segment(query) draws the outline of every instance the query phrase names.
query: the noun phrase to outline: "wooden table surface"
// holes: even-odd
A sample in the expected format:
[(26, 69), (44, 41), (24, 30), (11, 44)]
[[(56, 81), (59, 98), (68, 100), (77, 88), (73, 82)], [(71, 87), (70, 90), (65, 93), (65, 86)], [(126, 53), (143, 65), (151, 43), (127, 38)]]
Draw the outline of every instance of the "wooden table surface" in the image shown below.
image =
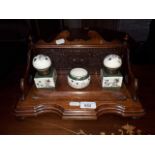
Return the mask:
[(146, 112), (145, 116), (139, 119), (125, 118), (115, 115), (108, 114), (104, 115), (97, 120), (81, 120), (83, 121), (77, 120), (62, 120), (57, 116), (53, 114), (46, 114), (33, 118), (27, 118), (24, 120), (18, 120), (14, 115), (14, 109), (20, 95), (19, 85), (19, 81), (22, 69), (22, 67), (18, 67), (13, 71), (10, 74), (6, 80), (2, 82), (0, 92), (0, 134), (6, 135), (11, 134), (15, 135), (26, 134), (39, 134), (64, 135), (74, 134), (72, 135), (79, 134), (91, 134), (95, 135), (104, 134), (146, 134), (155, 134), (155, 75), (155, 65), (133, 65), (133, 69), (138, 78), (140, 83), (139, 88), (139, 97), (142, 104)]

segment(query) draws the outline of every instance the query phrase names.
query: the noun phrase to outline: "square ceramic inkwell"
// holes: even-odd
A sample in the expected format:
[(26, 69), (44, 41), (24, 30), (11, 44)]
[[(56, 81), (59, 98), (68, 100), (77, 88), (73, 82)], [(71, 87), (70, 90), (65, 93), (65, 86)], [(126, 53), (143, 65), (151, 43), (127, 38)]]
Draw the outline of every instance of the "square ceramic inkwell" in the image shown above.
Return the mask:
[(55, 88), (56, 84), (57, 75), (56, 70), (52, 67), (52, 63), (50, 58), (49, 57), (49, 56), (41, 54), (38, 55), (33, 58), (33, 63), (32, 61), (33, 66), (37, 71), (34, 78), (35, 86), (38, 88)]
[(122, 64), (122, 60), (120, 56), (115, 54), (110, 54), (106, 56), (103, 61), (103, 68), (101, 68), (101, 79), (102, 87), (105, 88), (120, 88), (122, 85), (123, 77), (120, 71), (120, 68)]

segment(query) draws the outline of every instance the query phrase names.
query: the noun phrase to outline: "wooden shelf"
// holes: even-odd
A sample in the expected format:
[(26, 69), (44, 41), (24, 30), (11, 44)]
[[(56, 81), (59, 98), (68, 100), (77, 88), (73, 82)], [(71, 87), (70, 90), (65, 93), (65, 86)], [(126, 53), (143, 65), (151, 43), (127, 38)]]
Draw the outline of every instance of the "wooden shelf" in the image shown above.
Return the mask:
[[(123, 84), (122, 88), (110, 90), (111, 89), (103, 89), (101, 86), (100, 76), (96, 74), (97, 75), (91, 75), (91, 81), (90, 85), (86, 88), (81, 90), (77, 90), (70, 87), (67, 83), (67, 74), (59, 74), (57, 81), (57, 87), (54, 89), (38, 89), (33, 85), (26, 98), (24, 101), (19, 101), (19, 102), (16, 108), (16, 116), (36, 116), (43, 113), (47, 113), (51, 112), (57, 114), (64, 119), (96, 119), (100, 116), (105, 113), (109, 113), (118, 114), (122, 116), (126, 116), (139, 117), (143, 115), (144, 111), (139, 101), (133, 101), (130, 94), (127, 90), (125, 85)], [(96, 102), (96, 109), (82, 109), (78, 106), (71, 106), (68, 104), (72, 101), (78, 101), (76, 102), (87, 101)]]

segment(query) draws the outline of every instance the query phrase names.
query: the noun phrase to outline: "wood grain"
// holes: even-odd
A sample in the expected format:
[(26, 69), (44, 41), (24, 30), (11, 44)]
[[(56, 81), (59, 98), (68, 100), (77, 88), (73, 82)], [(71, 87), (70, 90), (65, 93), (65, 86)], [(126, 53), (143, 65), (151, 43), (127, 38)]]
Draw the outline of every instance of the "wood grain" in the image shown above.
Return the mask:
[(136, 131), (141, 131), (141, 133), (146, 135), (155, 134), (155, 123), (154, 125), (155, 117), (155, 100), (154, 96), (155, 88), (155, 66), (151, 65), (133, 65), (132, 69), (139, 80), (139, 84), (138, 95), (141, 103), (145, 109), (146, 115), (138, 119), (133, 119), (129, 117), (122, 117), (112, 114), (104, 114), (96, 120), (64, 120), (60, 119), (60, 116), (54, 113), (47, 113), (41, 114), (36, 117), (27, 117), (23, 120), (18, 119), (14, 114), (14, 109), (21, 95), (20, 93), (19, 82), (23, 68), (24, 67), (19, 66), (12, 72), (10, 74), (6, 81), (3, 81), (3, 85), (1, 85), (0, 94), (1, 101), (0, 102), (0, 134), (7, 135), (74, 135), (85, 134), (90, 135), (88, 134), (94, 135), (105, 134), (109, 135), (114, 134), (120, 135), (121, 134), (127, 134), (121, 130), (120, 131), (121, 127), (128, 123), (130, 125), (134, 125)]

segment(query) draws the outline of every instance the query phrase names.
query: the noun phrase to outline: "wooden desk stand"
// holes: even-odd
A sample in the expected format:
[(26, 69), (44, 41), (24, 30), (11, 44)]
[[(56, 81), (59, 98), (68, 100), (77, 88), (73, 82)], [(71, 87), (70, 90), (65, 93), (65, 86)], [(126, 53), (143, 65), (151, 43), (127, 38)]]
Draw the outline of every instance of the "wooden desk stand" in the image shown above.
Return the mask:
[[(94, 35), (92, 36), (91, 41), (81, 41), (77, 40), (69, 42), (63, 35), (63, 37), (66, 41), (66, 43), (62, 45), (56, 45), (54, 41), (47, 43), (43, 41), (38, 41), (35, 45), (31, 45), (30, 49), (28, 53), (28, 61), (24, 77), (21, 79), (20, 84), (22, 94), (20, 99), (16, 106), (15, 113), (16, 116), (21, 117), (35, 116), (46, 113), (55, 113), (64, 119), (96, 119), (104, 114), (108, 113), (117, 114), (126, 117), (139, 117), (144, 115), (144, 111), (139, 100), (137, 96), (138, 84), (138, 79), (135, 78), (131, 70), (129, 59), (129, 51), (128, 47), (121, 42), (116, 40), (111, 42), (107, 42), (100, 37), (95, 37), (99, 39), (93, 40)], [(57, 71), (58, 75), (57, 83), (55, 89), (37, 89), (33, 83), (33, 79), (35, 71), (31, 64), (33, 56), (40, 53), (46, 54), (51, 57), (53, 64)], [(100, 71), (102, 64), (103, 59), (106, 55), (112, 53), (118, 54), (122, 57), (123, 63), (122, 69), (121, 71), (123, 75), (124, 80), (123, 85), (120, 89), (105, 89), (101, 87)], [(81, 90), (77, 90), (70, 87), (67, 82), (67, 75), (69, 70), (74, 67), (82, 67), (87, 68), (91, 76), (91, 81), (90, 85), (86, 88)], [(96, 102), (96, 109), (81, 108), (78, 106), (71, 106), (68, 104), (72, 101), (78, 102), (85, 101), (92, 102)], [(56, 39), (61, 38), (59, 34)], [(97, 33), (92, 31), (93, 34), (98, 34)]]

